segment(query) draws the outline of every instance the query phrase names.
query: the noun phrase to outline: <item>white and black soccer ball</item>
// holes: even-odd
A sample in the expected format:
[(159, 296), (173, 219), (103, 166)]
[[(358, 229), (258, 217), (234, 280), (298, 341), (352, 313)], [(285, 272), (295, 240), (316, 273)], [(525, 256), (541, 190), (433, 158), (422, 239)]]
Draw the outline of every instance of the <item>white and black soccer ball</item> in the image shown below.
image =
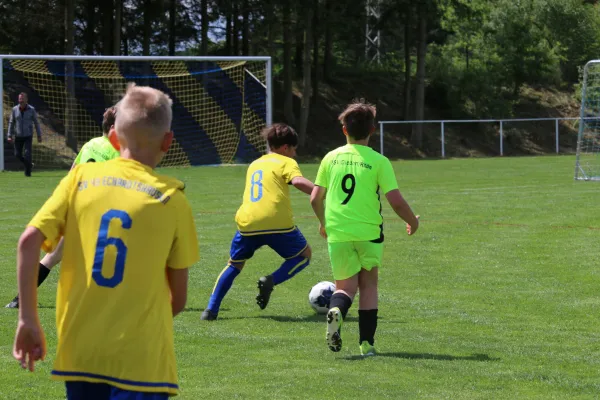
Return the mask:
[(329, 310), (330, 300), (336, 288), (334, 283), (326, 281), (321, 281), (312, 287), (309, 293), (308, 299), (311, 306), (317, 314), (325, 314)]

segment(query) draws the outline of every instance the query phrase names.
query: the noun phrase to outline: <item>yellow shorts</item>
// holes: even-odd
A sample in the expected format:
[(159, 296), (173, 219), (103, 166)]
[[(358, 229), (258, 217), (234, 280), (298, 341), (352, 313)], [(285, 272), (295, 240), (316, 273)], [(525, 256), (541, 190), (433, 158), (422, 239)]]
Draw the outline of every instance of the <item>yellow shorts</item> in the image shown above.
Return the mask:
[(359, 273), (363, 269), (370, 270), (375, 267), (381, 267), (383, 255), (383, 243), (375, 243), (368, 241), (357, 241), (353, 242), (340, 242), (328, 243), (328, 247), (334, 280), (342, 280), (347, 279)]

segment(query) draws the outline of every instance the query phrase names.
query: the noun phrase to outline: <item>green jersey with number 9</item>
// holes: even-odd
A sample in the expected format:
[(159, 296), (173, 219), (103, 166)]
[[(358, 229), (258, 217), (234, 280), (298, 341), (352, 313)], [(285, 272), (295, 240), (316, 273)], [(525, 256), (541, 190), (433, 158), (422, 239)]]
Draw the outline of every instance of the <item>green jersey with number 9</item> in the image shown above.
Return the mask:
[(347, 144), (328, 153), (323, 159), (320, 165), (315, 184), (327, 189), (325, 204), (325, 224), (329, 242), (370, 241), (383, 242), (383, 219), (381, 213), (380, 193), (385, 194), (394, 189), (399, 189), (393, 168), (388, 158), (378, 153), (369, 147), (355, 144)]

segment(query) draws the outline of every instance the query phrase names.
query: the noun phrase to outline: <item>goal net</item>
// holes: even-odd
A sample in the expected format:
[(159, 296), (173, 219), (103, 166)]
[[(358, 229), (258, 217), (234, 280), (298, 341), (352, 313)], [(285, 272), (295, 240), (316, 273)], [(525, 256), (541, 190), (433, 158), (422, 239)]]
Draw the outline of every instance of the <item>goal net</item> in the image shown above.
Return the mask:
[(580, 180), (600, 180), (600, 60), (588, 62), (584, 69), (584, 78), (582, 90), (582, 94), (579, 131), (578, 136), (576, 161), (575, 172), (575, 179)]
[[(29, 104), (36, 109), (42, 131), (42, 144), (34, 140), (32, 155), (36, 167), (56, 168), (69, 167), (80, 149), (87, 141), (102, 134), (101, 126), (104, 110), (115, 104), (122, 96), (128, 83), (154, 87), (168, 94), (173, 101), (173, 120), (174, 142), (160, 166), (177, 166), (208, 165), (250, 162), (265, 152), (265, 144), (259, 134), (262, 128), (271, 121), (270, 86), (270, 59), (266, 57), (225, 58), (175, 57), (72, 57), (28, 57), (18, 58), (7, 56), (2, 61), (3, 136), (6, 136), (11, 109), (16, 105), (19, 92), (27, 93)], [(20, 168), (19, 163), (9, 162), (11, 152), (7, 151), (6, 169)]]

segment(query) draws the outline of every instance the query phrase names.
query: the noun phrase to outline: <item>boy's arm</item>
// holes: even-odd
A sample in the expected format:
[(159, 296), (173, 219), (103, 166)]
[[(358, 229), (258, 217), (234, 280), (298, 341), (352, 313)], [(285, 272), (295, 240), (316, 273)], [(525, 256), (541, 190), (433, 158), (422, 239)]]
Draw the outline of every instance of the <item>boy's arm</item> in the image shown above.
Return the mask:
[(417, 230), (419, 226), (419, 221), (406, 201), (403, 197), (398, 189), (394, 189), (386, 193), (386, 197), (390, 205), (397, 215), (404, 220), (407, 224), (407, 231), (410, 235), (414, 234)]
[(173, 316), (175, 316), (184, 310), (187, 300), (188, 274), (189, 270), (188, 268), (180, 269), (176, 269), (167, 267), (167, 278), (171, 294), (171, 301)]
[(301, 191), (309, 195), (311, 195), (313, 190), (315, 186), (311, 181), (307, 179), (302, 176), (298, 176), (293, 178), (290, 182), (292, 185)]
[(37, 134), (38, 142), (41, 142), (42, 140), (42, 133), (38, 119), (37, 114), (37, 112), (34, 108), (33, 113), (33, 119), (35, 126)]
[(320, 234), (326, 239), (325, 218), (325, 211), (324, 200), (327, 192), (327, 188), (319, 186), (314, 186), (310, 199), (311, 205), (315, 214), (319, 220), (320, 224)]
[(45, 358), (46, 352), (45, 337), (39, 319), (37, 308), (37, 279), (40, 250), (45, 237), (40, 230), (29, 225), (20, 237), (17, 252), (17, 272), (19, 295), (19, 319), (13, 349), (13, 355), (20, 363), (22, 367), (34, 371), (34, 362)]

